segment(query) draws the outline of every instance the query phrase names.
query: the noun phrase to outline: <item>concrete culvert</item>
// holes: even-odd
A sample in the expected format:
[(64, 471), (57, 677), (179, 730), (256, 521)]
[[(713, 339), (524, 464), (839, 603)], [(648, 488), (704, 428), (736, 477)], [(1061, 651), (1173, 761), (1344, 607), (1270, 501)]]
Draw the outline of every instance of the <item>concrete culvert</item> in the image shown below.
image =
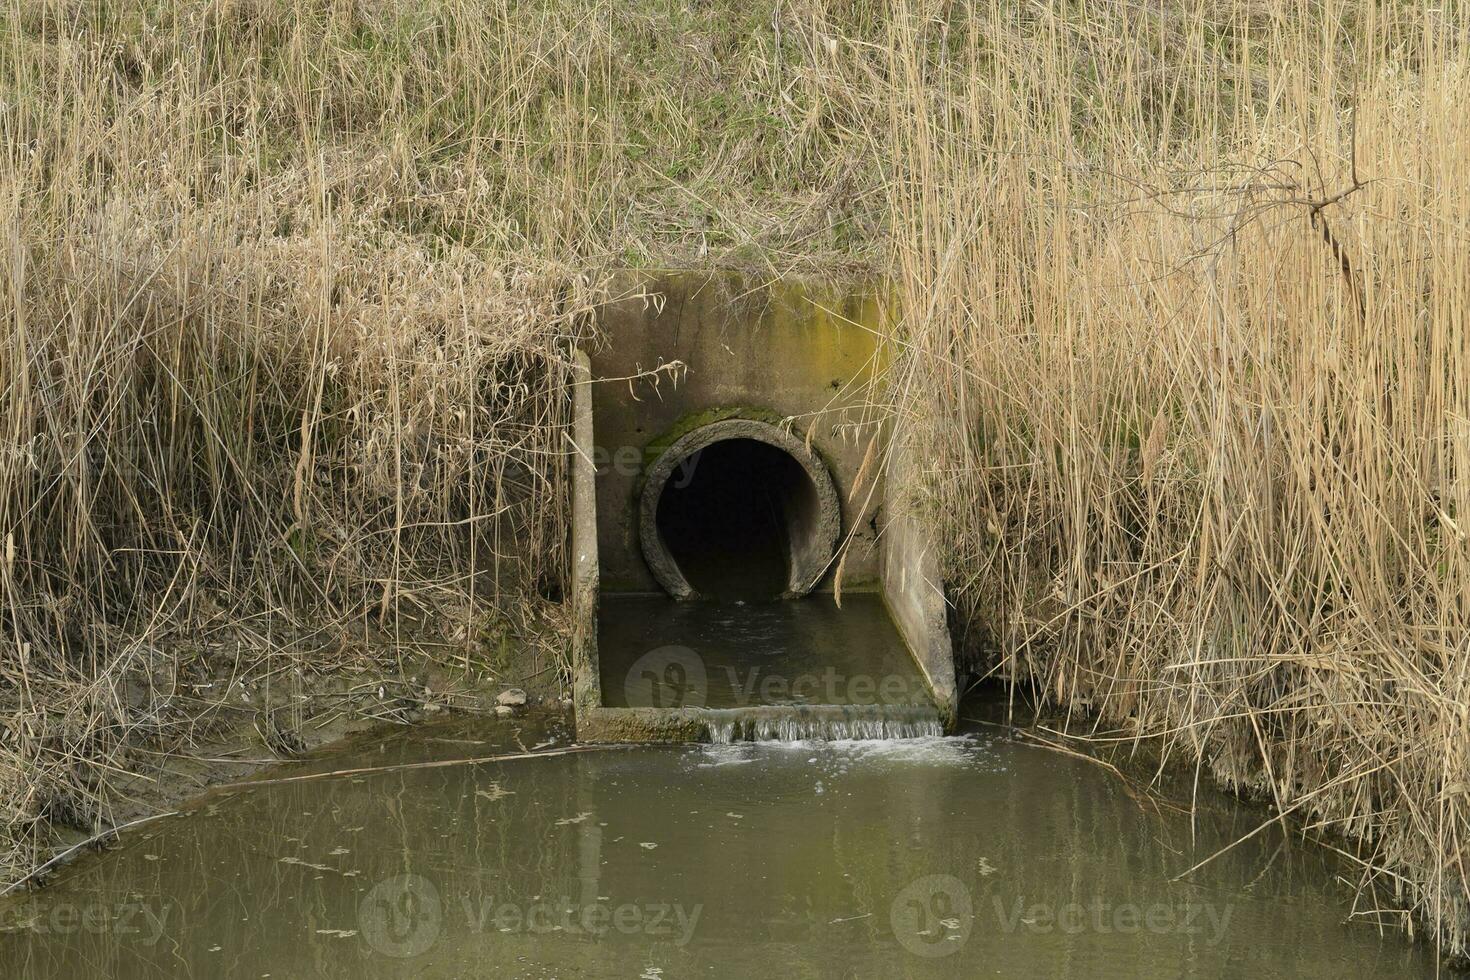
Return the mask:
[(833, 480), (824, 463), (797, 438), (774, 426), (753, 420), (731, 419), (700, 427), (677, 439), (647, 472), (640, 502), (639, 526), (643, 553), (654, 576), (673, 597), (767, 598), (800, 596), (810, 591), (828, 570), (840, 530), (840, 504)]

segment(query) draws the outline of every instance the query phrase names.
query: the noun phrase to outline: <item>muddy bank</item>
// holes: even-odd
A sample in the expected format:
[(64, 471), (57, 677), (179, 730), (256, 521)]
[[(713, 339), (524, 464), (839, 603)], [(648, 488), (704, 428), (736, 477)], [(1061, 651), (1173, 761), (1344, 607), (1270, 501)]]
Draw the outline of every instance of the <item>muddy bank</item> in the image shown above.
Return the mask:
[(79, 765), (106, 770), (88, 781), (98, 796), (44, 811), (31, 822), (30, 832), (49, 841), (27, 864), (14, 866), (0, 888), (0, 894), (44, 887), (53, 875), (85, 854), (106, 847), (117, 830), (143, 825), (158, 816), (193, 807), (211, 787), (240, 781), (283, 764), (344, 752), (361, 740), (383, 740), (398, 731), (439, 719), (512, 717), (547, 706), (560, 710), (569, 704), (559, 672), (530, 667), (508, 670), (502, 675), (438, 663), (421, 656), (388, 656), (323, 671), (303, 669), (300, 657), (281, 669), (248, 669), (199, 675), (131, 682), (122, 693), (129, 707), (157, 717), (157, 728), (134, 724), (123, 744), (105, 758), (79, 760)]

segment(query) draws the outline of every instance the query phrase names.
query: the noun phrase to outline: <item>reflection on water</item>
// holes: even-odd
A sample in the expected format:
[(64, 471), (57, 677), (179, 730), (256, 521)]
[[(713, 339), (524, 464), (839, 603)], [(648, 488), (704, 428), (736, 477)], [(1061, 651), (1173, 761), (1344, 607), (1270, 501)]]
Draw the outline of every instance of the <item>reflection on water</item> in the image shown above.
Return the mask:
[[(1110, 775), (1087, 763), (987, 734), (903, 741), (638, 747), (501, 763), (411, 769), (240, 789), (127, 838), (117, 850), (71, 869), (52, 887), (0, 908), (0, 977), (628, 977), (1327, 977), (1432, 974), (1425, 952), (1344, 921), (1344, 907), (1325, 853), (1266, 831), (1222, 855), (1184, 883), (1170, 878), (1253, 827), (1260, 816), (1211, 796), (1195, 818), (1138, 804)], [(566, 740), (562, 721), (438, 725), (314, 764), (318, 770), (479, 756)]]

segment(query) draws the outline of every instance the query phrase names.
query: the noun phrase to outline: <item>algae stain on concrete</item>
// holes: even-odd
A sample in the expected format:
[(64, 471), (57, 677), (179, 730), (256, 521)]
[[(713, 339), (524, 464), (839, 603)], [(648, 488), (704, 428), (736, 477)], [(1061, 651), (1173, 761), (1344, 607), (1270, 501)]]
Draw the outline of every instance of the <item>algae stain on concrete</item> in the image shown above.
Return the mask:
[[(688, 368), (680, 383), (595, 384), (592, 396), (597, 460), (641, 460), (637, 473), (613, 465), (600, 466), (596, 483), (602, 589), (608, 592), (656, 592), (659, 588), (637, 554), (637, 504), (644, 472), (677, 438), (702, 425), (731, 418), (748, 418), (788, 428), (828, 465), (843, 501), (842, 529), (851, 535), (843, 589), (876, 589), (879, 571), (870, 508), (846, 499), (872, 436), (880, 429), (866, 408), (885, 367), (884, 333), (890, 306), (886, 289), (825, 287), (801, 283), (756, 284), (730, 275), (680, 274), (635, 278), (620, 292), (631, 297), (604, 310), (600, 327), (608, 340), (591, 358), (594, 378), (628, 378), (674, 359)], [(660, 294), (662, 302), (647, 302), (648, 293)], [(819, 591), (830, 589), (830, 575)]]

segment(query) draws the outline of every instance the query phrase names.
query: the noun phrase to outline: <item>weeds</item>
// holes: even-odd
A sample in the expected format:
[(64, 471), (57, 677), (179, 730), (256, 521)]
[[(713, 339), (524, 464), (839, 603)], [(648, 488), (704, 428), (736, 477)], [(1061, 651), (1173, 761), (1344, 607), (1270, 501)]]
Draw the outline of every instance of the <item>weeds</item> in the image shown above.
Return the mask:
[(186, 682), (391, 656), (406, 630), (445, 638), (444, 658), (471, 667), (515, 631), (557, 650), (554, 622), (519, 623), (563, 586), (568, 352), (594, 336), (595, 313), (618, 266), (733, 266), (762, 276), (888, 274), (896, 292), (894, 401), (925, 433), (925, 497), (981, 667), (1027, 683), (1125, 739), (1158, 738), (1168, 753), (1355, 845), (1365, 916), (1429, 923), (1449, 952), (1464, 952), (1470, 913), (1464, 859), (1470, 820), (1469, 616), (1470, 408), (1465, 312), (1470, 280), (1470, 134), (1464, 121), (1466, 20), (1455, 6), (1257, 0), (1155, 4), (792, 3), (753, 5), (211, 0), (182, 3), (13, 0), (0, 15), (0, 314), (0, 569), (2, 864), (18, 872), (45, 858), (55, 822), (104, 827), (132, 746), (185, 743), (205, 713)]
[(934, 21), (913, 11), (894, 19), (887, 76), (910, 97), (890, 99), (891, 192), (905, 367), (897, 381), (927, 437), (929, 508), (950, 543), (948, 581), (991, 656), (978, 664), (1081, 712), (1081, 729), (1127, 740), (1158, 739), (1166, 752), (1318, 829), (1355, 840), (1362, 917), (1412, 928), (1417, 910), (1453, 955), (1464, 953), (1470, 898), (1465, 860), (1470, 831), (1469, 553), (1465, 543), (1470, 255), (1470, 133), (1462, 120), (1464, 25), (1385, 6), (1350, 6), (1329, 17), (1310, 5), (1228, 3), (1178, 9), (982, 7), (949, 24), (947, 73), (936, 79), (930, 49)]

